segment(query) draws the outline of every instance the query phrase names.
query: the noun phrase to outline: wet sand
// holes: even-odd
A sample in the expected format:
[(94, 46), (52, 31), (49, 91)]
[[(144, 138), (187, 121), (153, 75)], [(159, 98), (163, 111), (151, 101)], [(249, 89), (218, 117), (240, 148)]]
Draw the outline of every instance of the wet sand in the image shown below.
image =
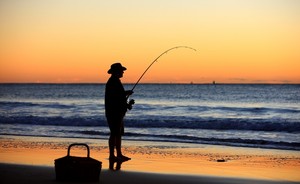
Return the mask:
[[(102, 162), (102, 170), (100, 179), (100, 183), (116, 183), (120, 181), (124, 183), (279, 183), (300, 182), (300, 151), (293, 151), (251, 148), (187, 144), (142, 142), (134, 141), (124, 141), (123, 148), (123, 153), (133, 159), (122, 164), (120, 170), (109, 170), (107, 140), (50, 138), (25, 137), (13, 136), (0, 136), (0, 183), (51, 183), (55, 182), (54, 160), (66, 155), (68, 145), (72, 143), (87, 143), (90, 147), (91, 157)], [(86, 149), (79, 147), (71, 150), (71, 155), (78, 156), (86, 156)]]
[[(208, 176), (190, 175), (176, 174), (165, 174), (151, 173), (141, 172), (119, 171), (102, 170), (100, 176), (99, 182), (85, 182), (88, 183), (115, 184), (119, 183), (126, 184), (141, 184), (139, 183), (148, 184), (158, 183), (171, 184), (180, 184), (185, 183), (194, 184), (199, 183), (222, 184), (263, 184), (288, 184), (292, 182), (284, 181), (275, 181), (265, 180), (251, 179), (239, 178)], [(48, 166), (36, 166), (20, 165), (4, 164), (0, 164), (0, 183), (7, 184), (21, 184), (19, 183), (28, 184), (37, 184), (44, 183), (42, 184), (62, 183), (55, 180), (55, 173), (54, 169)], [(63, 183), (72, 183), (72, 182), (64, 182)], [(79, 182), (73, 182), (74, 184)]]

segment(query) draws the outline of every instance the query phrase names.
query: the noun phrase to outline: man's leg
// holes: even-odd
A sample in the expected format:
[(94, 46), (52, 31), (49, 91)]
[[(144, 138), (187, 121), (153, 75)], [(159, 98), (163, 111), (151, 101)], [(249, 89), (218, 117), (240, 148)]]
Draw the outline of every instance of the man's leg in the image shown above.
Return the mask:
[(123, 161), (127, 161), (132, 159), (128, 157), (127, 157), (122, 154), (121, 148), (122, 136), (117, 136), (116, 141), (117, 158), (122, 160)]
[(117, 135), (116, 138), (116, 145), (117, 157), (121, 157), (122, 156), (121, 145), (121, 135)]
[(110, 154), (109, 158), (114, 158), (115, 157), (114, 153), (114, 149), (116, 144), (116, 136), (115, 136), (111, 134), (109, 138), (109, 150)]

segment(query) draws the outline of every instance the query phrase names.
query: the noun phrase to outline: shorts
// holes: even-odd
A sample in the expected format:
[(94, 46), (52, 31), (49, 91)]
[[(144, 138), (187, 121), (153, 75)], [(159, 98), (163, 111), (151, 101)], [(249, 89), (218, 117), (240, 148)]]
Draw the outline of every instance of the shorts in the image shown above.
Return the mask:
[(109, 117), (107, 117), (107, 121), (110, 129), (110, 134), (116, 136), (120, 136), (124, 135), (124, 127), (123, 118)]

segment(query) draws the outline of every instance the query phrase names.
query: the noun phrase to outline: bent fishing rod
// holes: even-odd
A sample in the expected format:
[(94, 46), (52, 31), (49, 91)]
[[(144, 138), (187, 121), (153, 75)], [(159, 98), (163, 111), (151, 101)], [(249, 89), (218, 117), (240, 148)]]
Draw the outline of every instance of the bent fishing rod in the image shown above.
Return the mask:
[(173, 47), (167, 50), (162, 53), (153, 61), (151, 63), (146, 69), (140, 77), (135, 84), (132, 89), (132, 91), (134, 90), (137, 84), (138, 84), (145, 74), (155, 62), (157, 62), (159, 58), (166, 54), (170, 51), (175, 49), (182, 48), (190, 49), (195, 51), (197, 50), (191, 47), (185, 46), (175, 46), (177, 47)]

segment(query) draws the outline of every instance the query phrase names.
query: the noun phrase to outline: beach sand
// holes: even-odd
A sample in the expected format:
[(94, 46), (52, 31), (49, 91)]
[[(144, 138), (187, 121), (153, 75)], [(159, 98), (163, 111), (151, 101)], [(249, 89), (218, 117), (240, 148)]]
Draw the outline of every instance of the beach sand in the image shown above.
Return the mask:
[[(107, 140), (83, 139), (53, 138), (9, 136), (0, 136), (0, 183), (56, 183), (55, 179), (54, 160), (67, 155), (67, 148), (70, 143), (87, 143), (90, 147), (91, 157), (102, 162), (102, 169), (99, 183), (141, 183), (145, 184), (150, 183), (291, 183), (295, 182), (300, 183), (300, 152), (298, 151), (234, 147), (191, 144), (166, 143), (154, 142), (124, 141), (123, 146), (123, 153), (133, 159), (122, 164), (120, 170), (109, 170)], [(77, 147), (71, 150), (71, 155), (78, 156), (86, 156), (86, 149)]]

